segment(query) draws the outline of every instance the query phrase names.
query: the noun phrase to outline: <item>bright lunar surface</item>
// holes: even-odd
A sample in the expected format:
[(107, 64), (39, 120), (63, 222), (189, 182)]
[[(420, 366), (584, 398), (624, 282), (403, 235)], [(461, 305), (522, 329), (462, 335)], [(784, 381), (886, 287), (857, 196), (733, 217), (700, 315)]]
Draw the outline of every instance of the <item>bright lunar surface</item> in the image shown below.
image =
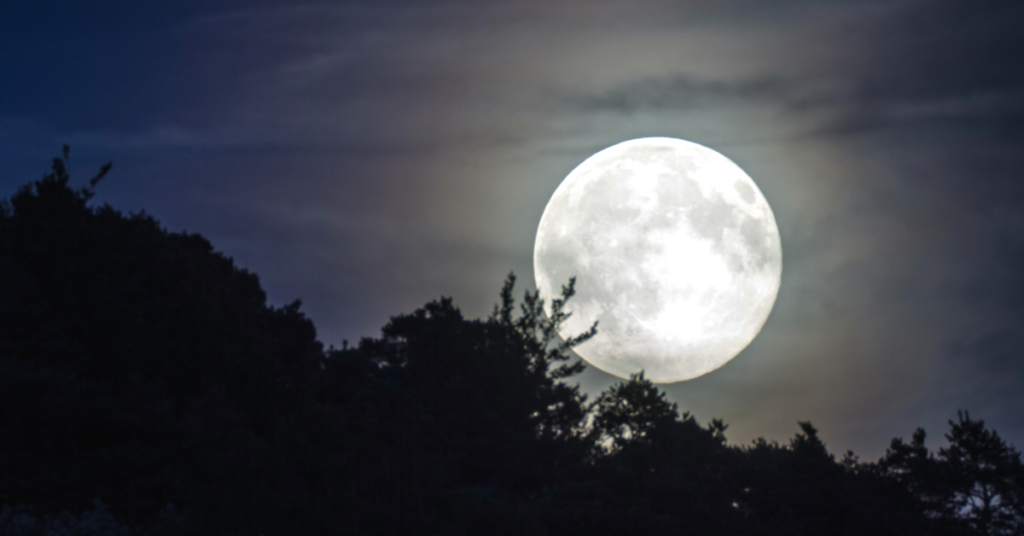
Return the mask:
[(542, 216), (535, 242), (534, 265), (536, 284), (550, 312), (550, 300), (561, 296), (561, 286), (575, 275), (577, 293), (565, 307), (572, 315), (560, 330), (563, 338), (584, 332), (596, 319), (599, 323), (597, 336), (576, 348), (578, 354), (597, 368), (623, 378), (641, 371), (653, 382), (669, 383), (698, 377), (719, 368), (743, 350), (758, 334), (770, 313), (780, 287), (782, 256), (779, 232), (771, 208), (751, 178), (730, 159), (702, 145), (674, 138), (643, 138), (623, 142), (596, 153), (573, 170), (555, 191)]

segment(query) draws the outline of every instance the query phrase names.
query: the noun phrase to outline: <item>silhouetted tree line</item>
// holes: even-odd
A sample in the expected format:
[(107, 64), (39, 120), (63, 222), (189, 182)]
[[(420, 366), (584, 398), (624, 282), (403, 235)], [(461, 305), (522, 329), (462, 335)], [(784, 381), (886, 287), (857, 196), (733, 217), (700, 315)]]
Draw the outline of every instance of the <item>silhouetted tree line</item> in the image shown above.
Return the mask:
[(235, 266), (198, 234), (168, 233), (151, 217), (88, 204), (107, 167), (84, 188), (70, 188), (65, 154), (45, 177), (18, 190), (0, 211), (0, 534), (297, 535), (301, 534), (764, 535), (987, 535), (1024, 533), (1024, 472), (1018, 452), (966, 412), (950, 422), (949, 447), (928, 451), (922, 429), (908, 443), (897, 438), (878, 462), (860, 462), (851, 452), (838, 461), (806, 421), (787, 446), (762, 440), (744, 446), (728, 444), (721, 420), (702, 425), (641, 375), (615, 385), (591, 402), (566, 380), (583, 369), (568, 351), (594, 334), (593, 329), (565, 342), (555, 335), (574, 287), (570, 280), (548, 317), (537, 294), (528, 292), (518, 308), (513, 300), (514, 276), (507, 280), (491, 317), (467, 320), (447, 297), (390, 320), (379, 338), (366, 338), (353, 348), (323, 348), (299, 303), (272, 308), (255, 275)]

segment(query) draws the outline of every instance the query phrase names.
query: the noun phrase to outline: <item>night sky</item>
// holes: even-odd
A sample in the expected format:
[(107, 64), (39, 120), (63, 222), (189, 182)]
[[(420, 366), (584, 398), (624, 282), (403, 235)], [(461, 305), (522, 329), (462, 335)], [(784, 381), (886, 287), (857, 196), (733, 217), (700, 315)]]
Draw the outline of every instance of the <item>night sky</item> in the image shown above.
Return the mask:
[[(758, 436), (786, 441), (800, 420), (812, 420), (833, 453), (852, 449), (868, 460), (878, 457), (891, 440), (924, 425), (935, 448), (957, 409), (968, 409), (1017, 446), (1024, 447), (1024, 12), (1024, 1), (716, 1), (492, 0), (456, 2), (162, 2), (5, 2), (0, 5), (0, 196), (42, 176), (64, 142), (71, 146), (72, 175), (82, 184), (108, 159), (115, 164), (93, 202), (151, 214), (172, 231), (200, 232), (240, 265), (257, 273), (275, 305), (300, 298), (326, 345), (377, 335), (389, 317), (449, 294), (469, 317), (489, 315), (507, 272), (518, 274), (521, 290), (532, 287), (533, 239), (545, 204), (562, 179), (587, 156), (618, 141), (645, 136), (676, 136), (714, 148), (735, 161), (756, 181), (775, 212), (784, 248), (783, 282), (774, 311), (754, 344), (722, 369), (695, 380), (664, 386), (670, 398), (705, 422), (716, 416), (730, 424), (728, 439), (742, 444)], [(618, 380), (590, 367), (579, 380), (593, 394)]]

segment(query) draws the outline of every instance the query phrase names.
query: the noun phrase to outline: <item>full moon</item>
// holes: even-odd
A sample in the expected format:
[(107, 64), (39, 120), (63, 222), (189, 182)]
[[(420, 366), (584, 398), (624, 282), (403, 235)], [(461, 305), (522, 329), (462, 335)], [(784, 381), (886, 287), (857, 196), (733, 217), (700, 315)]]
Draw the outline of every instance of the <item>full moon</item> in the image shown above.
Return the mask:
[(548, 202), (539, 225), (534, 248), (534, 271), (537, 287), (550, 313), (551, 299), (561, 297), (561, 286), (576, 276), (576, 294), (564, 308), (572, 315), (559, 329), (563, 338), (580, 334), (598, 320), (598, 335), (575, 348), (576, 353), (599, 369), (622, 378), (644, 370), (645, 377), (660, 384), (697, 378), (721, 367), (748, 346), (765, 324), (779, 291), (782, 266), (781, 242), (773, 212), (753, 180), (737, 165), (718, 152), (698, 144), (674, 138), (654, 137), (629, 140), (607, 148), (586, 159), (565, 178)]

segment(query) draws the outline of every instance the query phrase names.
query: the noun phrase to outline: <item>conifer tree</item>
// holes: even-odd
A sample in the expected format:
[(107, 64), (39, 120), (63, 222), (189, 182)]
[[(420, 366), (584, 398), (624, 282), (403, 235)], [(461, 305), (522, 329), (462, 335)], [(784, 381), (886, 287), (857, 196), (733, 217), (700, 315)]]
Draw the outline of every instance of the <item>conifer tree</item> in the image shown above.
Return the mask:
[(972, 419), (968, 412), (960, 411), (956, 421), (950, 420), (951, 431), (946, 435), (950, 445), (939, 450), (939, 457), (949, 473), (948, 481), (951, 485), (950, 509), (965, 519), (972, 528), (985, 535), (1014, 535), (1024, 533), (1024, 470), (1019, 452), (1005, 442), (996, 431), (985, 428), (984, 421)]

